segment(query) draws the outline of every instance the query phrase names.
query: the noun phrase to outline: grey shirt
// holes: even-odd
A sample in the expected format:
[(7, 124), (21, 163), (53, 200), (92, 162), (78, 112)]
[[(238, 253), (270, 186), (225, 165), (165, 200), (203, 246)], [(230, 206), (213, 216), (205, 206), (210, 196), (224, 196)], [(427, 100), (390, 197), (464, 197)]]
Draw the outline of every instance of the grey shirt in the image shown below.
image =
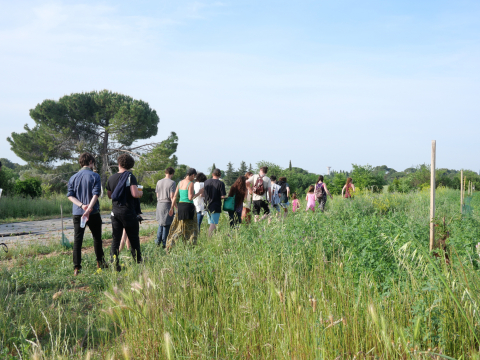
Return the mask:
[(176, 189), (176, 185), (174, 181), (170, 179), (166, 178), (163, 179), (158, 181), (156, 187), (157, 198), (157, 202), (162, 203), (171, 203), (171, 198), (174, 194)]

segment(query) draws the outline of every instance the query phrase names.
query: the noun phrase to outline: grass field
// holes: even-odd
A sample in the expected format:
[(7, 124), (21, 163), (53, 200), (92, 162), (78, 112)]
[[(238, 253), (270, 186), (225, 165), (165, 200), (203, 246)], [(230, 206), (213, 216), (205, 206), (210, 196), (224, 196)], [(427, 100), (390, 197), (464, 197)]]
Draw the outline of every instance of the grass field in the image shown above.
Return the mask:
[(480, 283), (476, 245), (480, 240), (480, 195), (473, 198), (474, 216), (462, 219), (459, 215), (459, 191), (439, 189), (437, 193), (437, 215), (445, 216), (450, 237), (447, 242), (450, 264), (429, 255), (428, 193), (361, 195), (351, 202), (337, 198), (328, 201), (326, 214), (301, 212), (292, 214), (284, 221), (255, 224), (232, 232), (227, 225), (227, 219), (222, 216), (220, 231), (211, 239), (206, 239), (204, 227), (197, 247), (179, 245), (167, 256), (152, 243), (156, 228), (142, 231), (153, 239), (141, 246), (146, 262), (140, 266), (133, 265), (126, 251), (121, 254), (122, 273), (107, 270), (96, 272), (93, 253), (84, 256), (84, 273), (74, 279), (70, 252), (54, 247), (17, 251), (8, 262), (3, 254), (0, 276), (0, 358), (74, 359), (104, 359), (198, 359), (202, 358), (239, 359), (478, 359), (480, 331), (479, 325)]

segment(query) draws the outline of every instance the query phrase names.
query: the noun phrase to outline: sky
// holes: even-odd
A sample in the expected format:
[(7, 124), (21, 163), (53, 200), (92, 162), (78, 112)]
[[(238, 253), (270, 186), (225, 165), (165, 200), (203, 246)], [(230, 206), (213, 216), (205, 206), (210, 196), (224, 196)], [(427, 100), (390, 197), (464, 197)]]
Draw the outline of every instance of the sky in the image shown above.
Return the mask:
[(474, 1), (242, 1), (121, 1), (0, 1), (0, 122), (3, 135), (0, 141), (0, 156), (24, 164), (11, 150), (6, 138), (13, 132), (22, 132), (25, 124), (34, 125), (28, 111), (47, 98), (57, 100), (66, 94), (106, 89), (146, 101), (160, 117), (157, 137), (142, 142), (163, 141), (173, 130), (179, 137), (178, 162), (205, 172), (213, 163), (223, 170), (230, 160), (237, 168), (242, 160), (253, 164), (265, 160), (287, 168), (288, 163), (315, 173), (326, 173), (327, 165), (336, 170), (351, 170), (351, 164), (386, 165), (399, 171), (412, 166), (430, 162), (431, 140), (437, 140), (437, 167), (480, 171), (480, 151), (480, 1)]

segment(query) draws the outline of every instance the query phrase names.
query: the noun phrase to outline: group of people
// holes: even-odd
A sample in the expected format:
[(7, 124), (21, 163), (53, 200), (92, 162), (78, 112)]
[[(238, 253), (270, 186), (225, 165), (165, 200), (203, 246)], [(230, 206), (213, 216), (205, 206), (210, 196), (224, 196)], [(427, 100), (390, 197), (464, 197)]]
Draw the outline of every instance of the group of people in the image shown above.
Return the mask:
[[(169, 251), (179, 239), (195, 245), (204, 217), (208, 220), (208, 236), (212, 236), (219, 222), (222, 211), (228, 212), (231, 228), (243, 222), (249, 224), (252, 220), (252, 213), (255, 222), (270, 218), (270, 205), (280, 216), (287, 216), (290, 204), (294, 212), (299, 210), (299, 201), (295, 193), (291, 194), (286, 177), (267, 176), (268, 167), (261, 167), (257, 175), (250, 172), (240, 176), (231, 187), (227, 196), (225, 184), (221, 179), (221, 172), (218, 168), (213, 170), (210, 178), (193, 168), (189, 168), (184, 178), (177, 184), (172, 179), (176, 171), (171, 167), (165, 168), (165, 177), (157, 182), (155, 191), (157, 199), (156, 219), (159, 224), (155, 243)], [(113, 238), (110, 251), (111, 260), (118, 271), (122, 270), (118, 261), (119, 252), (126, 242), (129, 246), (133, 259), (140, 264), (142, 260), (139, 233), (139, 224), (141, 211), (139, 199), (143, 196), (143, 192), (131, 170), (136, 162), (130, 154), (123, 154), (118, 157), (118, 172), (109, 177), (106, 186), (107, 193), (112, 202), (111, 222)], [(68, 198), (73, 204), (74, 241), (73, 250), (74, 276), (81, 272), (81, 252), (85, 228), (87, 225), (92, 233), (98, 269), (107, 267), (102, 244), (102, 224), (98, 199), (101, 193), (101, 177), (93, 170), (95, 166), (95, 158), (90, 153), (83, 153), (79, 159), (81, 170), (70, 178), (68, 185)], [(315, 185), (311, 185), (305, 199), (307, 203), (306, 210), (315, 211), (316, 202), (320, 210), (324, 211), (328, 195), (332, 198), (321, 174)], [(355, 188), (350, 177), (342, 190), (342, 197), (351, 198)]]

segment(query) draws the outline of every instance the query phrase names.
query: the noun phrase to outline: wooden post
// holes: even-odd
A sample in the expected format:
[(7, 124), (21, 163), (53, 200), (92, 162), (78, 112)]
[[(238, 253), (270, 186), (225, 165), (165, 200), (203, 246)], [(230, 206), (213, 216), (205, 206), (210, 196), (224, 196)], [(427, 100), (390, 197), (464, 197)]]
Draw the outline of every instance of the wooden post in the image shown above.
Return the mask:
[(461, 185), (460, 190), (460, 194), (461, 210), (461, 215), (463, 212), (463, 170), (461, 170), (461, 174), (460, 185)]
[(430, 188), (431, 186), (430, 193), (430, 251), (433, 250), (435, 234), (435, 226), (434, 222), (435, 214), (435, 171), (436, 163), (435, 165), (436, 159), (436, 141), (432, 139), (431, 162), (431, 179)]
[(63, 224), (63, 210), (62, 205), (60, 205), (61, 209), (61, 221), (62, 233), (62, 235), (64, 231)]

